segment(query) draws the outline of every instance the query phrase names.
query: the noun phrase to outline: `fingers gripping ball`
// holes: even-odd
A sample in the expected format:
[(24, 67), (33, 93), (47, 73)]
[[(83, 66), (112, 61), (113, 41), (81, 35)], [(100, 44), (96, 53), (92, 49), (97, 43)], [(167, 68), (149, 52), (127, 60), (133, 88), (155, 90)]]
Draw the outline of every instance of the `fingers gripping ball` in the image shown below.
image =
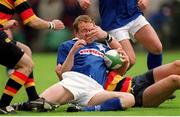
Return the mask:
[(104, 58), (106, 66), (110, 69), (117, 69), (121, 67), (123, 63), (121, 56), (117, 51), (118, 50), (110, 50), (106, 52)]

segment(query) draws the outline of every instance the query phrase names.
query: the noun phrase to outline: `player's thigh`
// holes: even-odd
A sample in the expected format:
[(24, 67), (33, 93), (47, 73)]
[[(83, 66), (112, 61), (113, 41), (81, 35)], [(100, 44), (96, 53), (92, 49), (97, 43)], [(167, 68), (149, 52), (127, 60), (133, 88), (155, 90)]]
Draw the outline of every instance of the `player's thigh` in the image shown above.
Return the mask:
[(180, 76), (176, 75), (171, 75), (153, 84), (145, 89), (143, 93), (143, 106), (157, 106), (159, 105), (167, 99), (174, 91), (180, 87)]
[(10, 68), (14, 68), (15, 66), (20, 60), (24, 54), (24, 53), (21, 49), (17, 47), (15, 43), (13, 41), (6, 37), (2, 37), (4, 38), (0, 39), (0, 53), (1, 57), (0, 58), (0, 64), (1, 64), (5, 66)]
[(19, 48), (23, 49), (26, 54), (31, 58), (32, 58), (32, 53), (30, 48), (26, 45), (20, 42), (16, 42), (16, 44)]
[(72, 93), (62, 86), (61, 84), (57, 83), (53, 85), (44, 91), (43, 90), (42, 94), (39, 96), (45, 98), (46, 100), (51, 102), (53, 103), (60, 104), (64, 104), (68, 102), (74, 98)]
[(170, 75), (177, 74), (175, 75), (180, 75), (180, 60), (176, 60), (171, 63), (162, 65), (158, 67), (153, 70), (154, 78), (155, 82), (156, 82), (169, 76)]
[(149, 49), (147, 50), (155, 54), (158, 54), (162, 52), (162, 45), (159, 39), (159, 38), (154, 30), (151, 25), (147, 24), (148, 25), (143, 26), (139, 31), (135, 33), (135, 37), (137, 41), (141, 43), (146, 49)]

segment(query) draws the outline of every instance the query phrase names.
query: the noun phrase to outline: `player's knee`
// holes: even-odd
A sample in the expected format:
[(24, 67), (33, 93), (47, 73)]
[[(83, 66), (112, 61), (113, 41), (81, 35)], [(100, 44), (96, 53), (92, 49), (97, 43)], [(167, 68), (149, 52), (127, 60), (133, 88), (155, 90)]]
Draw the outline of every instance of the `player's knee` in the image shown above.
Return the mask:
[(28, 55), (28, 56), (32, 57), (32, 53), (31, 49), (27, 46), (26, 47), (25, 45), (24, 50)]
[(161, 54), (163, 49), (162, 44), (160, 44), (152, 48), (152, 53), (155, 54)]
[(133, 95), (129, 93), (127, 93), (125, 97), (121, 99), (122, 104), (122, 108), (125, 109), (129, 108), (135, 105), (135, 100)]
[(179, 88), (180, 80), (180, 76), (178, 75), (170, 75), (169, 78), (173, 86), (178, 86)]
[(24, 68), (26, 73), (26, 74), (30, 74), (33, 70), (33, 62), (28, 62)]
[(180, 60), (175, 60), (173, 63), (173, 64), (175, 67), (180, 69)]

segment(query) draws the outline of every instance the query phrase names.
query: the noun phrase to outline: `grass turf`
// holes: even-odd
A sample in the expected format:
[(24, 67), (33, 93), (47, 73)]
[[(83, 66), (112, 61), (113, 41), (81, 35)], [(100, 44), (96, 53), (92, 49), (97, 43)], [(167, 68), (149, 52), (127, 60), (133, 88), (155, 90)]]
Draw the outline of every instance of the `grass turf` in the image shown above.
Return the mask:
[[(41, 116), (45, 115), (58, 116), (105, 116), (113, 116), (111, 115), (118, 116), (122, 115), (125, 116), (135, 116), (133, 115), (140, 116), (146, 115), (165, 116), (175, 116), (180, 115), (180, 91), (176, 91), (176, 99), (167, 101), (161, 105), (157, 108), (131, 108), (125, 111), (118, 111), (112, 112), (114, 111), (104, 112), (85, 112), (69, 113), (65, 112), (65, 111), (67, 107), (66, 105), (61, 107), (55, 111), (49, 112), (41, 112), (43, 113), (35, 112), (20, 112), (20, 111), (16, 114), (13, 115), (18, 116), (18, 115), (25, 116)], [(41, 53), (37, 53), (33, 55), (33, 59), (35, 63), (34, 76), (35, 74), (36, 87), (39, 93), (40, 93), (49, 86), (53, 84), (54, 83), (58, 82), (58, 79), (54, 71), (56, 63), (56, 54), (54, 53), (44, 53), (46, 54)], [(135, 65), (127, 74), (132, 75), (136, 75), (144, 72), (147, 70), (146, 65), (146, 54), (142, 53), (137, 53), (137, 61)], [(164, 58), (163, 63), (168, 63), (178, 59), (180, 59), (180, 56), (179, 51), (170, 51), (168, 52), (164, 52)], [(8, 79), (6, 72), (4, 67), (0, 66), (0, 83), (1, 87), (0, 89), (1, 95), (5, 84)], [(14, 98), (12, 102), (13, 103), (26, 101), (27, 100), (27, 96), (24, 90), (24, 88), (22, 88)]]

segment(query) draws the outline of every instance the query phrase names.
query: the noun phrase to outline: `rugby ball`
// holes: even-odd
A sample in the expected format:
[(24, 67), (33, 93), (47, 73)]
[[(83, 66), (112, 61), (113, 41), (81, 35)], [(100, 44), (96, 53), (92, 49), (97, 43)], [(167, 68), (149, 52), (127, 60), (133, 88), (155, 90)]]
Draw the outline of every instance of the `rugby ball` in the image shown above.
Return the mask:
[(122, 59), (120, 55), (117, 51), (118, 50), (113, 50), (115, 49), (111, 50), (110, 50), (105, 53), (104, 58), (105, 63), (107, 67), (107, 68), (112, 69), (117, 69), (121, 67), (123, 63)]

